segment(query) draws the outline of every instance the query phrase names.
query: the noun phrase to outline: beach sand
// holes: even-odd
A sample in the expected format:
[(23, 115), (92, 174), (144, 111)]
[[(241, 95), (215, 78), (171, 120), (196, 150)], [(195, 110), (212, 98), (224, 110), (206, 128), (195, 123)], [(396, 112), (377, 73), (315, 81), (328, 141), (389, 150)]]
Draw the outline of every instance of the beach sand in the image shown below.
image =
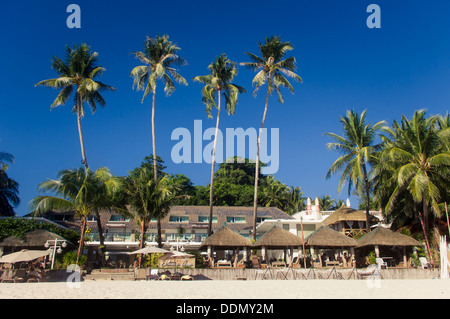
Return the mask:
[(383, 280), (379, 281), (359, 280), (350, 280), (346, 281), (332, 280), (251, 281), (119, 281), (86, 281), (79, 283), (79, 287), (69, 287), (67, 283), (8, 283), (0, 284), (0, 299), (7, 299), (392, 299), (450, 299), (450, 280), (435, 280)]

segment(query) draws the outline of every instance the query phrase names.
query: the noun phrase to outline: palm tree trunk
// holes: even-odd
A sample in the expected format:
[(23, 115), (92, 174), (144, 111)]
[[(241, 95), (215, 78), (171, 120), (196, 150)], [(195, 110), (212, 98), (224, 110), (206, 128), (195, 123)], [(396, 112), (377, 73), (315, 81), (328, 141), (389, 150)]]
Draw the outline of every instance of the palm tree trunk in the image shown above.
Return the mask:
[(422, 213), (419, 209), (419, 217), (422, 227), (424, 234), (426, 244), (428, 252), (430, 259), (431, 262), (434, 263), (433, 259), (429, 242), (426, 228), (424, 222), (422, 214)]
[[(141, 221), (142, 225), (141, 226), (141, 232), (140, 245), (140, 249), (142, 249), (144, 248), (145, 240), (145, 235), (146, 229), (145, 225), (146, 223), (146, 219), (144, 216)], [(141, 268), (142, 258), (143, 260), (143, 254), (140, 254), (139, 259), (139, 268)]]
[(218, 109), (216, 125), (214, 144), (213, 148), (212, 161), (211, 172), (210, 193), (210, 201), (209, 216), (208, 231), (208, 235), (212, 235), (212, 231), (213, 209), (213, 190), (214, 176), (215, 158), (217, 141), (219, 125), (220, 120), (221, 102), (221, 90), (219, 90), (218, 93)]
[(77, 120), (79, 136), (81, 149), (82, 157), (82, 162), (85, 167), (86, 172), (89, 168), (85, 152), (85, 149), (83, 135), (81, 124), (81, 117), (82, 103), (81, 98), (79, 93), (77, 91), (76, 98)]
[[(268, 104), (270, 93), (270, 82), (269, 80), (268, 86), (266, 100), (265, 108), (261, 125), (258, 138), (256, 162), (255, 175), (254, 201), (253, 224), (252, 239), (256, 241), (256, 227), (257, 215), (258, 195), (259, 172), (260, 152), (260, 148), (261, 138), (263, 131), (264, 126), (267, 112), (268, 108)], [(270, 75), (269, 73), (269, 77), (270, 79)]]
[(84, 243), (85, 234), (87, 222), (85, 216), (82, 216), (82, 224), (81, 229), (80, 240), (77, 255), (76, 264), (78, 265), (79, 260), (83, 249)]
[(155, 82), (154, 92), (153, 90), (152, 109), (152, 134), (153, 154), (153, 160), (154, 178), (155, 184), (157, 181), (157, 177), (158, 179), (157, 172), (157, 166), (156, 149), (156, 145), (155, 126), (155, 104), (156, 88), (156, 84)]
[(370, 190), (368, 177), (365, 162), (363, 162), (362, 164), (363, 169), (363, 173), (364, 183), (366, 195), (366, 230), (368, 234), (370, 231), (370, 222), (369, 224), (370, 218), (370, 212), (369, 214), (370, 206)]
[(95, 217), (96, 217), (98, 233), (99, 233), (100, 251), (99, 249), (100, 254), (98, 257), (100, 260), (100, 265), (103, 266), (105, 261), (104, 254), (106, 250), (105, 243), (105, 238), (103, 233), (102, 222), (101, 224), (100, 214), (98, 210), (98, 208), (95, 212)]
[[(153, 166), (154, 180), (155, 184), (157, 183), (158, 179), (157, 160), (156, 149), (156, 144), (155, 123), (155, 112), (156, 90), (156, 82), (155, 85), (153, 92), (152, 103), (152, 135), (153, 157)], [(157, 225), (157, 231), (158, 235), (157, 239), (158, 247), (162, 249), (162, 237), (161, 220), (158, 216)]]

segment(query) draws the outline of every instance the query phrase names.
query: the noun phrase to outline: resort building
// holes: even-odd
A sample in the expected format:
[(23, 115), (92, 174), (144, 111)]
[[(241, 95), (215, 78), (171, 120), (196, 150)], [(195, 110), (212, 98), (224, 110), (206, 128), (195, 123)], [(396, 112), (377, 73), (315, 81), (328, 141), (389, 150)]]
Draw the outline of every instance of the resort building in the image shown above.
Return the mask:
[[(207, 232), (209, 219), (209, 206), (172, 206), (167, 216), (161, 222), (163, 248), (170, 249), (191, 251), (199, 249), (202, 243), (208, 236)], [(100, 212), (101, 225), (105, 239), (106, 253), (112, 260), (117, 258), (113, 256), (123, 255), (139, 248), (139, 234), (140, 228), (137, 224), (137, 219), (126, 217), (116, 212), (107, 210)], [(213, 233), (225, 225), (249, 240), (251, 234), (253, 219), (253, 207), (214, 207), (212, 226)], [(277, 208), (265, 207), (258, 207), (257, 225), (269, 220), (290, 220), (294, 218)], [(50, 220), (66, 227), (78, 230), (80, 224), (73, 213), (49, 212), (44, 216)], [(84, 246), (95, 252), (100, 246), (96, 216), (88, 216), (89, 241)], [(152, 220), (146, 233), (147, 246), (157, 246), (157, 220)]]
[[(333, 229), (341, 232), (350, 237), (357, 237), (365, 233), (366, 225), (366, 214), (365, 210), (358, 210), (352, 209), (349, 200), (340, 208), (335, 211), (321, 211), (317, 197), (313, 206), (311, 203), (311, 199), (307, 198), (307, 210), (293, 214), (290, 219), (268, 219), (262, 222), (257, 228), (257, 237), (261, 236), (271, 229), (274, 225), (289, 231), (301, 238), (307, 237), (324, 225), (328, 226)], [(380, 211), (370, 211), (371, 223), (376, 224), (382, 220), (382, 215)]]

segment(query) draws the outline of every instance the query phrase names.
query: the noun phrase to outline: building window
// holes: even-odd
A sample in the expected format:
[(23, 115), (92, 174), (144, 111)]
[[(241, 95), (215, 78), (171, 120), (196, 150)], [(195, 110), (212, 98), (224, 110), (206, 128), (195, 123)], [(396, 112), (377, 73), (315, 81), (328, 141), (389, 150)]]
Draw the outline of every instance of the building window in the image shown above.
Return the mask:
[(187, 216), (170, 216), (169, 221), (169, 222), (176, 223), (188, 223), (189, 221), (189, 217)]
[[(201, 223), (208, 223), (209, 221), (209, 217), (207, 216), (198, 216), (198, 222)], [(213, 218), (212, 222), (215, 223), (217, 223), (217, 217), (213, 217)]]
[(271, 220), (274, 218), (270, 217), (257, 217), (257, 223), (261, 223), (265, 221), (266, 220)]
[(246, 221), (245, 217), (238, 217), (230, 216), (228, 217), (227, 218), (227, 223), (246, 223)]
[(111, 215), (110, 220), (108, 221), (113, 222), (127, 222), (131, 219), (130, 218), (119, 215)]
[(89, 222), (96, 222), (97, 220), (95, 215), (89, 215), (86, 217), (86, 221)]

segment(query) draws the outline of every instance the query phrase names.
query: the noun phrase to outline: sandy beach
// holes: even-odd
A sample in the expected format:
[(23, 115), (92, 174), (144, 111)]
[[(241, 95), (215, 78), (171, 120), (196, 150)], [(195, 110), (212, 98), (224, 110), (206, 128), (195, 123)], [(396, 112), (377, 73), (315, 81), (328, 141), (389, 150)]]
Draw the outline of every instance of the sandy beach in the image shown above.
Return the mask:
[(252, 281), (166, 281), (88, 281), (82, 282), (77, 286), (70, 287), (67, 283), (28, 283), (0, 284), (0, 299), (7, 299), (392, 299), (450, 299), (450, 280), (434, 280), (383, 280), (379, 281), (357, 280), (342, 281), (336, 280)]

